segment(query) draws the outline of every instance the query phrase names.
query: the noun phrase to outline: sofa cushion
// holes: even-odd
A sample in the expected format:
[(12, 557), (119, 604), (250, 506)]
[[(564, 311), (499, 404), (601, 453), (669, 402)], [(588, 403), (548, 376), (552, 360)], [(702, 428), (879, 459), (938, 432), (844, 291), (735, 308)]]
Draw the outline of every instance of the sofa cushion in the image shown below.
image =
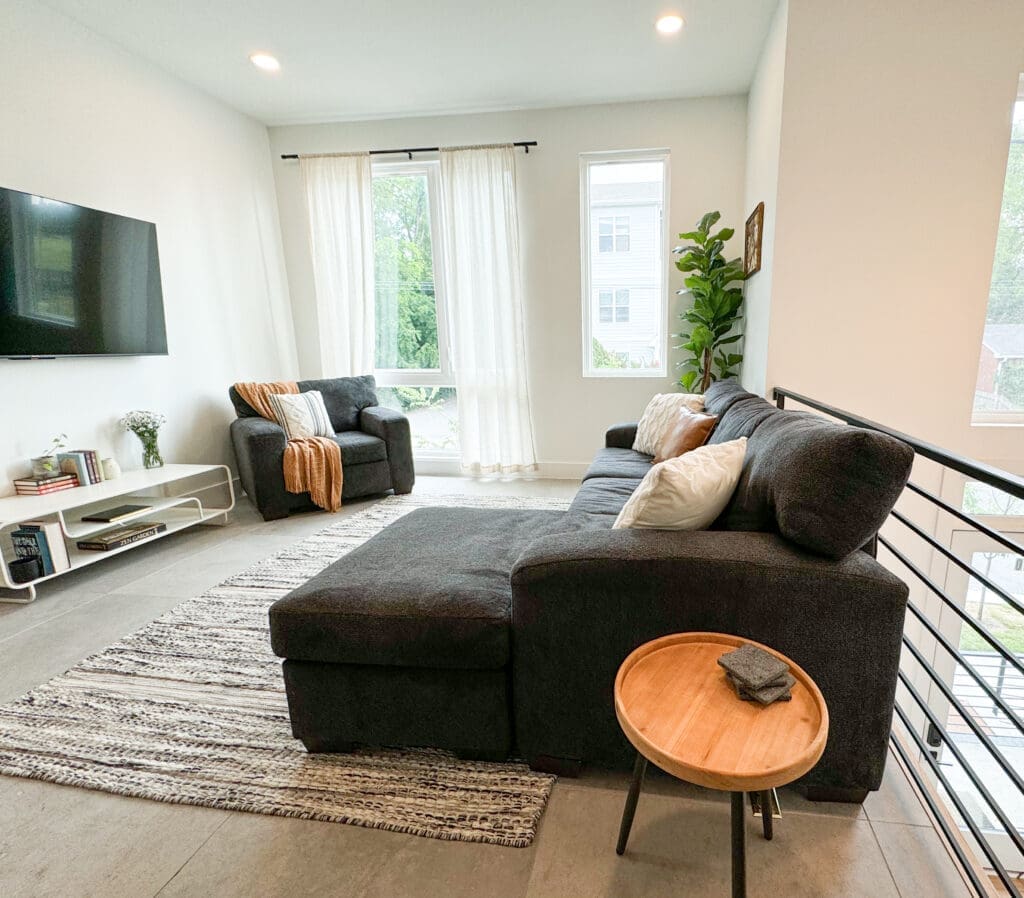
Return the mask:
[(762, 422), (780, 410), (762, 398), (748, 394), (729, 404), (726, 410), (721, 416), (709, 440), (709, 444), (716, 444), (744, 437), (750, 437)]
[[(859, 428), (835, 424), (813, 414), (771, 409), (771, 414), (760, 417), (748, 441), (746, 464), (731, 501), (714, 526), (718, 529), (749, 531), (777, 531), (800, 546), (838, 560), (864, 545), (882, 525), (907, 482), (914, 458), (913, 449), (895, 438)], [(731, 416), (744, 401), (731, 408), (725, 417)]]
[(652, 456), (629, 449), (615, 448), (600, 448), (597, 453), (594, 460), (588, 468), (583, 478), (584, 481), (597, 477), (642, 479), (651, 468)]
[(357, 430), (338, 432), (333, 439), (340, 445), (343, 466), (357, 465), (372, 462), (387, 460), (386, 444), (382, 439)]
[(375, 390), (375, 378), (371, 375), (364, 376), (298, 381), (299, 391), (316, 390), (321, 392), (332, 424), (336, 432), (355, 430), (359, 429), (359, 417), (362, 409), (379, 404)]
[(510, 571), (526, 544), (539, 536), (571, 529), (572, 523), (563, 512), (454, 508), (415, 509), (281, 599), (270, 608), (271, 644), (276, 655), (295, 660), (434, 668), (487, 669), (503, 667), (508, 661), (511, 596)]
[(707, 413), (721, 416), (736, 402), (744, 399), (755, 398), (755, 394), (745, 391), (737, 380), (733, 379), (713, 381), (704, 395), (704, 409)]
[[(608, 527), (612, 526), (615, 518), (640, 483), (642, 478), (629, 478), (597, 477), (584, 482), (570, 506), (570, 513), (609, 515)], [(650, 464), (646, 469), (650, 471)]]

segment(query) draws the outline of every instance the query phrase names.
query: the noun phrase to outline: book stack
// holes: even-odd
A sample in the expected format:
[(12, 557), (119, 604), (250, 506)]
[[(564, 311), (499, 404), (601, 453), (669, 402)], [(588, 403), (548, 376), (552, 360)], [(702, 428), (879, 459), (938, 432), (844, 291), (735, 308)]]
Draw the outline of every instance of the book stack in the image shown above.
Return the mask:
[(32, 521), (22, 523), (17, 530), (10, 532), (15, 554), (19, 558), (38, 558), (43, 577), (68, 569), (71, 565), (60, 524), (56, 522)]
[(101, 551), (111, 551), (149, 538), (166, 530), (166, 524), (161, 522), (141, 521), (132, 524), (105, 531), (96, 535), (78, 541), (77, 546), (80, 550)]
[(70, 450), (56, 454), (61, 466), (61, 471), (66, 474), (75, 474), (78, 478), (80, 484), (84, 486), (102, 482), (104, 478), (99, 453), (95, 450)]
[(80, 484), (76, 474), (56, 473), (48, 476), (16, 479), (14, 483), (17, 495), (44, 495), (55, 492), (76, 487)]
[(740, 699), (768, 705), (776, 701), (788, 701), (792, 698), (790, 690), (796, 681), (789, 672), (789, 667), (775, 656), (752, 644), (746, 644), (737, 649), (718, 658), (718, 664), (726, 670), (726, 675)]

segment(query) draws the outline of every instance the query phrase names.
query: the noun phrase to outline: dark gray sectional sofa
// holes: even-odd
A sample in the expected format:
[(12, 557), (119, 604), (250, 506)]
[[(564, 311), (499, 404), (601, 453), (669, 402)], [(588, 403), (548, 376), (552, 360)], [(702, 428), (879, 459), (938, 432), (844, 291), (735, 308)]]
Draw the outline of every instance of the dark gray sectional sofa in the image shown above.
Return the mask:
[(713, 385), (706, 397), (707, 409), (721, 416), (712, 443), (748, 436), (747, 458), (734, 498), (711, 531), (612, 530), (616, 514), (650, 467), (651, 458), (631, 450), (636, 425), (613, 426), (568, 512), (430, 508), (408, 514), (271, 607), (272, 648), (282, 658), (294, 734), (312, 751), (344, 751), (361, 744), (434, 746), (478, 758), (524, 757), (537, 767), (568, 770), (582, 762), (626, 766), (633, 754), (615, 719), (611, 694), (616, 670), (627, 654), (644, 641), (677, 631), (723, 631), (766, 643), (792, 657), (818, 681), (829, 707), (832, 729), (823, 759), (803, 780), (811, 797), (859, 801), (882, 781), (908, 588), (866, 551), (908, 478), (913, 456), (911, 448), (883, 435), (835, 425), (811, 414), (783, 411), (727, 382)]
[[(393, 491), (398, 494), (410, 493), (415, 479), (409, 421), (399, 411), (379, 406), (374, 376), (367, 376), (298, 381), (299, 392), (321, 391), (340, 449), (344, 471), (342, 500)], [(229, 428), (242, 487), (266, 521), (287, 517), (291, 512), (315, 509), (308, 493), (294, 494), (284, 489), (283, 458), (287, 441), (284, 431), (279, 425), (260, 416), (231, 386), (228, 393), (237, 416)]]

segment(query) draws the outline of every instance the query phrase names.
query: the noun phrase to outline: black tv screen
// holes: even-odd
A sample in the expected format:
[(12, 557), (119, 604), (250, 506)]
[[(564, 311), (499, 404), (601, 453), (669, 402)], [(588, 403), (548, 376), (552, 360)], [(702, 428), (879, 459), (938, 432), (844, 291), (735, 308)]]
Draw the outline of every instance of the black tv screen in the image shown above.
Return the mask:
[(0, 188), (0, 358), (34, 357), (167, 354), (167, 345), (160, 271), (155, 224), (13, 190)]

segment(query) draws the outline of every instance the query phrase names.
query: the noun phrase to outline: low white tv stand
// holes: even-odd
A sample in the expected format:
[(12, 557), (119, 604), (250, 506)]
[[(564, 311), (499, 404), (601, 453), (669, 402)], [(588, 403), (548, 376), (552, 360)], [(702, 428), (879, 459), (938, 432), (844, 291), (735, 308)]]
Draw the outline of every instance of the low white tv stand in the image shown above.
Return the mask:
[[(36, 599), (36, 587), (46, 581), (198, 524), (225, 524), (235, 503), (231, 471), (225, 465), (166, 465), (159, 468), (126, 472), (117, 479), (40, 496), (13, 496), (0, 498), (0, 544), (3, 560), (0, 582), (0, 602), (25, 604)], [(61, 524), (71, 568), (18, 585), (12, 581), (8, 564), (15, 557), (9, 533), (28, 521), (54, 521)], [(77, 540), (129, 523), (134, 520), (159, 521), (166, 525), (166, 530), (144, 540), (110, 551), (78, 550)], [(148, 505), (147, 509), (113, 523), (83, 522), (83, 516), (125, 504)]]

